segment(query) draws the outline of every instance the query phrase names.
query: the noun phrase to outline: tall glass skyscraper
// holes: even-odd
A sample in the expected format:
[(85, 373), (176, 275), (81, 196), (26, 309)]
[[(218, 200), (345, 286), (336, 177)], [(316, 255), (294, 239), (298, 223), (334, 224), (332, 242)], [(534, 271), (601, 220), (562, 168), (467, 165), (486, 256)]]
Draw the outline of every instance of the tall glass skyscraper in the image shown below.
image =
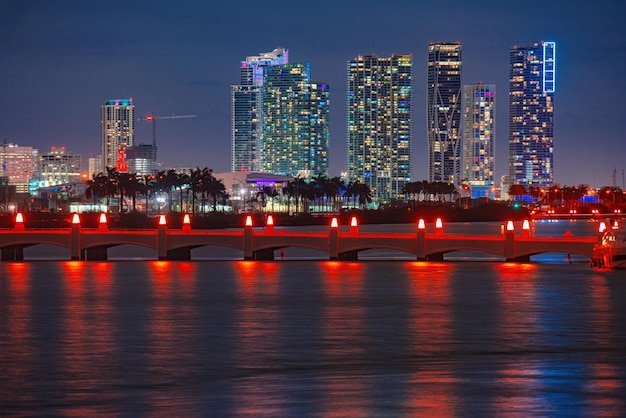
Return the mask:
[(513, 184), (541, 187), (552, 185), (554, 168), (553, 159), (553, 103), (555, 88), (555, 43), (542, 41), (523, 46), (513, 46), (510, 51), (510, 69), (509, 110), (510, 118), (509, 159), (509, 181)]
[(463, 101), (463, 134), (462, 138), (463, 148), (463, 156), (461, 182), (470, 186), (472, 198), (488, 197), (494, 198), (494, 169), (495, 147), (495, 91), (495, 85), (478, 83), (464, 86)]
[(116, 168), (120, 171), (126, 171), (125, 162), (125, 152), (126, 148), (133, 146), (135, 141), (134, 120), (134, 114), (135, 108), (131, 99), (112, 99), (106, 101), (101, 108), (101, 119), (102, 137), (101, 141), (102, 151), (102, 159), (103, 169), (110, 168)]
[(462, 49), (460, 43), (430, 43), (428, 49), (427, 122), (428, 154), (428, 177), (429, 182), (440, 181), (453, 184), (459, 184), (461, 154), (461, 102), (462, 86), (461, 82), (462, 62)]
[(348, 92), (347, 161), (349, 179), (362, 181), (371, 189), (374, 197), (383, 200), (400, 196), (406, 183), (411, 182), (411, 120), (412, 55), (394, 54), (386, 59), (375, 55), (361, 55), (347, 63)]
[(329, 86), (322, 82), (311, 82), (310, 64), (306, 62), (271, 66), (265, 68), (263, 91), (263, 172), (304, 177), (311, 175), (328, 175), (329, 115)]
[(271, 66), (288, 64), (288, 50), (280, 47), (270, 52), (262, 53), (257, 56), (250, 56), (241, 62), (239, 84), (231, 86), (231, 107), (232, 115), (231, 144), (231, 171), (242, 171), (257, 172), (263, 170), (263, 82), (265, 69)]

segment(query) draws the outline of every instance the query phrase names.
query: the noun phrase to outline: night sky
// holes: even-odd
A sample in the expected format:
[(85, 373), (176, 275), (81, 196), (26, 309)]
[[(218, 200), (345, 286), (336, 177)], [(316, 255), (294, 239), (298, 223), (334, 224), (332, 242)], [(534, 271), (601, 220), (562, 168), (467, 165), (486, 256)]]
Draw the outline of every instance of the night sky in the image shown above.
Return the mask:
[[(613, 169), (617, 168), (616, 185), (623, 188), (622, 173), (626, 166), (625, 102), (626, 91), (626, 2), (615, 0), (577, 1), (425, 1), (413, 0), (225, 1), (47, 1), (0, 0), (0, 135), (10, 142), (47, 151), (52, 146), (63, 146), (86, 157), (100, 153), (100, 107), (107, 99), (133, 97), (137, 116), (196, 114), (197, 118), (159, 121), (156, 128), (161, 169), (183, 166), (212, 168), (216, 173), (230, 171), (230, 85), (238, 83), (239, 62), (247, 57), (282, 46), (289, 49), (290, 62), (310, 61), (313, 79), (331, 84), (330, 177), (346, 170), (346, 62), (360, 54), (413, 53), (413, 180), (427, 180), (425, 108), (428, 42), (461, 42), (463, 46), (463, 84), (482, 82), (496, 84), (496, 182), (508, 171), (508, 55), (511, 45), (543, 40), (556, 42), (557, 74), (555, 101), (555, 182), (565, 185), (588, 184), (592, 186), (611, 185)], [(136, 122), (136, 143), (150, 143), (153, 137), (150, 122)]]

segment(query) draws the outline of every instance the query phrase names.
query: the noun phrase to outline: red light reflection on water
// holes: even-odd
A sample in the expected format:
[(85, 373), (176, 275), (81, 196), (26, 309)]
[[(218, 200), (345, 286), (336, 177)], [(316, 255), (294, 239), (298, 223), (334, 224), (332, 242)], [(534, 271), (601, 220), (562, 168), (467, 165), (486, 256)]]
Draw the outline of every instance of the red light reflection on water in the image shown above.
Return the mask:
[[(456, 266), (449, 263), (423, 262), (407, 262), (410, 295), (412, 300), (410, 314), (410, 341), (416, 354), (428, 356), (438, 356), (451, 350), (453, 338), (451, 326), (452, 320), (449, 308), (451, 301), (450, 279)], [(413, 373), (410, 378), (411, 384), (408, 409), (435, 416), (454, 416), (457, 403), (457, 396), (455, 392), (457, 381), (453, 374), (454, 364), (447, 360), (437, 361), (435, 366), (426, 366)]]
[[(329, 261), (320, 263), (323, 290), (326, 301), (323, 305), (326, 309), (322, 314), (322, 328), (321, 335), (324, 352), (323, 356), (332, 371), (323, 382), (324, 396), (320, 403), (322, 408), (321, 416), (366, 416), (368, 402), (367, 395), (370, 391), (364, 385), (366, 377), (358, 374), (358, 370), (352, 370), (350, 365), (363, 360), (366, 341), (364, 329), (363, 286), (362, 280), (364, 267), (362, 263)], [(355, 373), (354, 378), (349, 373)], [(342, 367), (337, 371), (335, 367)]]
[[(538, 269), (536, 265), (531, 263), (518, 263), (506, 262), (493, 264), (497, 279), (497, 289), (501, 305), (498, 310), (500, 314), (499, 319), (498, 333), (503, 341), (501, 345), (503, 350), (512, 352), (536, 349), (537, 342), (532, 337), (541, 335), (541, 326), (537, 310), (538, 299), (537, 291)], [(540, 377), (544, 371), (532, 362), (520, 362), (516, 355), (510, 362), (503, 362), (499, 371), (500, 377), (496, 380), (508, 397), (499, 397), (494, 400), (495, 408), (513, 411), (536, 410), (547, 410), (545, 397), (535, 396), (541, 389)]]
[[(19, 387), (12, 387), (12, 393), (19, 393), (20, 398), (12, 401), (29, 401), (33, 400), (31, 387), (34, 382), (31, 376), (33, 372), (30, 367), (33, 363), (33, 352), (32, 348), (33, 332), (31, 327), (32, 317), (31, 284), (31, 266), (27, 263), (19, 262), (15, 263), (11, 262), (0, 266), (0, 271), (6, 269), (7, 275), (6, 286), (6, 293), (2, 298), (5, 302), (0, 308), (0, 313), (4, 313), (5, 317), (1, 319), (0, 330), (0, 335), (4, 334), (2, 329), (7, 329), (1, 344), (6, 348), (2, 351), (2, 357), (12, 359), (5, 369), (1, 372), (9, 376), (14, 384), (23, 384)], [(15, 379), (16, 375), (22, 378)]]
[[(236, 367), (240, 370), (269, 371), (276, 367), (280, 367), (280, 362), (275, 362), (277, 357), (284, 349), (282, 345), (285, 338), (281, 333), (283, 319), (280, 313), (281, 298), (278, 274), (279, 266), (275, 263), (263, 263), (245, 260), (234, 262), (234, 271), (236, 275), (237, 295), (239, 306), (235, 320), (235, 350), (233, 354)], [(267, 396), (268, 386), (276, 383), (273, 379), (265, 385), (263, 376), (254, 376), (249, 379), (241, 379), (237, 389), (237, 399), (235, 415), (248, 415), (253, 416), (261, 414), (284, 415), (278, 406), (273, 411), (268, 403)], [(277, 391), (272, 395), (275, 405), (282, 405), (282, 391)]]
[[(620, 376), (614, 365), (610, 363), (606, 352), (601, 351), (595, 355), (595, 361), (591, 366), (591, 373), (587, 388), (588, 392), (597, 395), (590, 397), (594, 404), (594, 410), (602, 413), (619, 415), (626, 407), (623, 395), (624, 389), (620, 383)], [(605, 277), (597, 275), (591, 278), (590, 285), (590, 293), (592, 313), (594, 328), (594, 342), (596, 346), (609, 349), (617, 344), (612, 338), (615, 328), (621, 326), (616, 324), (615, 318), (612, 314), (611, 295), (607, 285)]]
[[(111, 353), (114, 326), (111, 322), (110, 291), (110, 282), (101, 279), (100, 274), (92, 275), (90, 269), (94, 266), (80, 261), (68, 261), (60, 264), (64, 278), (63, 299), (64, 312), (60, 313), (59, 318), (63, 334), (61, 348), (61, 368), (68, 376), (63, 382), (69, 398), (68, 403), (74, 405), (71, 412), (81, 415), (92, 415), (97, 412), (88, 405), (91, 394), (103, 390), (100, 386), (102, 383), (101, 378), (115, 368)], [(77, 410), (75, 405), (85, 405)]]

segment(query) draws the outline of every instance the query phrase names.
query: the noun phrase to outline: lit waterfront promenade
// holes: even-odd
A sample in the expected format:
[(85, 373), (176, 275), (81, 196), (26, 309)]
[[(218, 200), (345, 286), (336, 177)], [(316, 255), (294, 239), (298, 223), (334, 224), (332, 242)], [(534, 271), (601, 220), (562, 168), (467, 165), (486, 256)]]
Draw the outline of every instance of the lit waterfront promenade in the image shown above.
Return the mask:
[(81, 228), (79, 216), (74, 214), (71, 227), (54, 229), (28, 229), (23, 227), (23, 220), (19, 214), (14, 228), (0, 230), (0, 252), (2, 261), (13, 261), (24, 260), (23, 249), (32, 245), (46, 244), (69, 249), (73, 260), (107, 260), (107, 248), (119, 245), (134, 245), (155, 250), (160, 260), (191, 260), (191, 249), (207, 246), (226, 247), (241, 251), (245, 260), (274, 260), (274, 251), (290, 247), (303, 247), (327, 253), (330, 260), (358, 260), (358, 252), (371, 249), (389, 249), (414, 254), (417, 260), (443, 260), (444, 253), (461, 250), (481, 251), (499, 256), (508, 261), (528, 261), (532, 255), (551, 252), (583, 255), (590, 257), (598, 237), (588, 236), (535, 237), (531, 235), (528, 221), (524, 221), (520, 230), (516, 231), (513, 221), (508, 221), (501, 235), (461, 235), (444, 233), (443, 224), (438, 220), (433, 233), (427, 233), (423, 219), (418, 222), (415, 233), (361, 233), (354, 217), (348, 231), (340, 231), (335, 218), (328, 230), (320, 232), (287, 232), (283, 230), (275, 231), (271, 215), (265, 228), (254, 229), (250, 216), (241, 230), (192, 230), (187, 215), (181, 229), (168, 229), (165, 216), (161, 216), (158, 228), (147, 230), (109, 230), (103, 214), (98, 228)]

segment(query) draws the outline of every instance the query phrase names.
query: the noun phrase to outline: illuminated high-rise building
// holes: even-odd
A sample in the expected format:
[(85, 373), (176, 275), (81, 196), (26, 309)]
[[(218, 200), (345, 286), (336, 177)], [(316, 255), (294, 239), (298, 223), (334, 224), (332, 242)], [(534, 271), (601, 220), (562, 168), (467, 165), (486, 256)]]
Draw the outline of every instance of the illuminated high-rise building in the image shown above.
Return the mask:
[(459, 184), (461, 153), (461, 104), (462, 86), (461, 82), (462, 64), (462, 45), (458, 43), (431, 43), (428, 48), (427, 123), (428, 153), (428, 180), (432, 182), (439, 181), (454, 184)]
[(262, 53), (257, 56), (250, 56), (241, 62), (239, 84), (231, 86), (231, 120), (232, 124), (231, 133), (231, 171), (245, 171), (254, 172), (261, 171), (263, 166), (263, 82), (265, 69), (271, 66), (288, 64), (288, 50), (280, 47), (271, 52)]
[(311, 82), (310, 64), (306, 62), (271, 66), (265, 68), (263, 92), (263, 171), (268, 173), (306, 177), (312, 175), (328, 175), (329, 116), (329, 86), (322, 82)]
[(77, 183), (81, 182), (81, 155), (66, 150), (65, 147), (52, 147), (49, 152), (43, 153), (39, 156), (39, 176), (42, 186), (45, 187), (71, 183)]
[(462, 138), (463, 148), (463, 154), (461, 180), (462, 183), (469, 186), (473, 198), (488, 197), (494, 199), (494, 186), (495, 130), (495, 91), (495, 85), (491, 84), (476, 83), (464, 86), (463, 99), (463, 134)]
[(125, 160), (125, 149), (134, 145), (134, 112), (135, 108), (131, 99), (110, 99), (101, 107), (102, 145), (102, 159), (103, 169), (114, 168), (121, 172), (127, 171), (128, 168)]
[(513, 46), (510, 51), (509, 104), (510, 123), (509, 128), (509, 181), (513, 184), (520, 184), (528, 186), (541, 187), (552, 185), (554, 169), (553, 158), (553, 104), (555, 88), (555, 43), (542, 41), (523, 46)]
[(348, 106), (347, 153), (348, 177), (350, 181), (357, 180), (367, 185), (376, 199), (381, 200), (402, 196), (404, 186), (411, 181), (411, 109), (412, 55), (394, 54), (387, 58), (379, 57), (375, 55), (361, 55), (347, 63), (348, 88), (347, 92)]

